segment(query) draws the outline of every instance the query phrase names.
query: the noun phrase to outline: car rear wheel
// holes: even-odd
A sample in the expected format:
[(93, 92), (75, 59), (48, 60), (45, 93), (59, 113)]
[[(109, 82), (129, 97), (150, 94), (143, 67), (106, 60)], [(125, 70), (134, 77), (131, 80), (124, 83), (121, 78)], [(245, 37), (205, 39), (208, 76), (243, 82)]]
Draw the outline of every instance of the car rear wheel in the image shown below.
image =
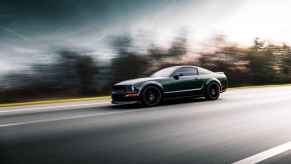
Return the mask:
[(220, 94), (220, 90), (218, 85), (216, 84), (212, 84), (207, 86), (205, 95), (206, 99), (211, 100), (217, 100), (219, 98)]
[(158, 87), (154, 86), (149, 86), (145, 88), (142, 93), (142, 101), (143, 105), (147, 106), (147, 107), (159, 105), (161, 103), (162, 99), (162, 95), (161, 91)]

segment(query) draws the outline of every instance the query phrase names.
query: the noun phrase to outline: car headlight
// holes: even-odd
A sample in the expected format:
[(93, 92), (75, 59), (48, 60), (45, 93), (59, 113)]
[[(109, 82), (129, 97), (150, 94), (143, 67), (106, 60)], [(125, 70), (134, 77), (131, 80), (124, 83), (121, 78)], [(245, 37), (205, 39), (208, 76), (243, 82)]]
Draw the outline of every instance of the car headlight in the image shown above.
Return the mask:
[(138, 96), (138, 89), (133, 85), (128, 86), (126, 87), (128, 88), (125, 96), (128, 97), (134, 97)]
[(134, 85), (130, 85), (126, 88), (128, 88), (127, 91), (130, 92), (137, 92), (138, 90)]
[(131, 85), (131, 91), (133, 92), (137, 92), (139, 90), (133, 85)]

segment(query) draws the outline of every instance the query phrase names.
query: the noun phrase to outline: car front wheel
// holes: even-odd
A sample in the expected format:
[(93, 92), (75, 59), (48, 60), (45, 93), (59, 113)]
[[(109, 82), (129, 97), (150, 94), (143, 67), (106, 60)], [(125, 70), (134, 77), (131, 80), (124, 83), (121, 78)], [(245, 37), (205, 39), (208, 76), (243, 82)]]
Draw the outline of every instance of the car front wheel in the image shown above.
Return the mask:
[(142, 93), (142, 101), (143, 105), (147, 106), (147, 107), (159, 105), (161, 103), (162, 99), (162, 95), (161, 91), (158, 87), (154, 86), (149, 86), (145, 88)]

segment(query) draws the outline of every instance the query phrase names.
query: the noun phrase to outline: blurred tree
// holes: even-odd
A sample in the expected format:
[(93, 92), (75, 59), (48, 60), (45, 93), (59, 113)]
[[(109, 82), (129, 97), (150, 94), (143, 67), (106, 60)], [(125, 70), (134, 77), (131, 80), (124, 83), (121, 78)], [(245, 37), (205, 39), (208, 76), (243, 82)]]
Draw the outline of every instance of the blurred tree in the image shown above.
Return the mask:
[(115, 38), (112, 43), (113, 50), (114, 49), (118, 55), (111, 60), (112, 70), (112, 81), (113, 83), (120, 82), (120, 81), (139, 77), (143, 76), (147, 70), (149, 65), (150, 65), (150, 61), (149, 58), (134, 51), (134, 49), (132, 45), (132, 38), (127, 35), (126, 35)]
[(83, 55), (78, 52), (69, 51), (65, 50), (63, 50), (59, 52), (59, 54), (58, 63), (55, 64), (57, 78), (64, 89), (67, 89), (78, 88), (80, 93), (84, 95), (96, 94), (96, 90), (97, 84), (98, 85), (95, 77), (98, 72), (98, 69), (97, 64), (91, 56)]
[(133, 40), (129, 34), (123, 34), (125, 35), (117, 36), (118, 37), (113, 37), (111, 41), (111, 45), (115, 51), (116, 51), (119, 56), (121, 54), (125, 55), (129, 54), (132, 50), (132, 48)]
[(36, 98), (38, 99), (52, 97), (62, 97), (87, 96), (96, 95), (96, 87), (99, 87), (95, 77), (98, 72), (98, 68), (96, 63), (92, 57), (85, 55), (80, 54), (82, 53), (66, 50), (62, 50), (58, 52), (57, 51), (55, 63), (45, 64), (35, 64), (31, 66), (32, 71), (27, 73), (20, 73), (7, 75), (5, 78), (9, 83), (9, 86), (5, 90), (0, 93), (0, 101), (20, 101), (25, 99), (28, 100), (32, 98)]
[(282, 53), (281, 68), (282, 74), (284, 78), (284, 82), (291, 82), (291, 48), (285, 44), (282, 47)]
[(266, 44), (266, 42), (265, 41), (260, 39), (261, 38), (255, 38), (253, 47), (252, 48), (257, 51), (261, 50), (262, 49), (263, 49)]
[(257, 38), (254, 43), (254, 46), (250, 48), (250, 50), (247, 56), (249, 63), (249, 69), (251, 78), (253, 83), (268, 83), (276, 81), (277, 73), (276, 75), (275, 65), (276, 57), (273, 52), (273, 49), (272, 49), (266, 45), (265, 41), (259, 41)]
[(147, 51), (148, 56), (152, 59), (157, 62), (159, 62), (166, 57), (167, 57), (167, 51), (166, 51), (160, 47), (156, 46), (155, 44), (151, 44)]
[(145, 73), (148, 68), (149, 65), (148, 60), (145, 56), (141, 56), (133, 54), (128, 54), (125, 56), (119, 56), (112, 59), (112, 75), (113, 83), (119, 82), (125, 80), (140, 77), (145, 76)]
[(174, 39), (171, 46), (168, 51), (168, 56), (171, 57), (179, 57), (185, 55), (187, 52), (187, 33), (185, 31), (181, 31), (177, 37), (175, 38)]

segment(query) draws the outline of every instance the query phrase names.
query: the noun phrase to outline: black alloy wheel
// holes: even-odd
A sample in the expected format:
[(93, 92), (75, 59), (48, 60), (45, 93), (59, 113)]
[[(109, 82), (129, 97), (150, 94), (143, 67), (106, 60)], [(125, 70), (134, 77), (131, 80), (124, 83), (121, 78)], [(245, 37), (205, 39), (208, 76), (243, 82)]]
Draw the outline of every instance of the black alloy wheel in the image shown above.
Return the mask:
[(147, 106), (147, 107), (159, 105), (161, 103), (162, 99), (162, 95), (161, 91), (158, 87), (154, 86), (149, 86), (145, 88), (142, 93), (142, 101), (143, 105)]
[(206, 99), (211, 100), (217, 100), (219, 98), (220, 94), (220, 90), (218, 85), (216, 84), (212, 84), (207, 86), (205, 95)]

